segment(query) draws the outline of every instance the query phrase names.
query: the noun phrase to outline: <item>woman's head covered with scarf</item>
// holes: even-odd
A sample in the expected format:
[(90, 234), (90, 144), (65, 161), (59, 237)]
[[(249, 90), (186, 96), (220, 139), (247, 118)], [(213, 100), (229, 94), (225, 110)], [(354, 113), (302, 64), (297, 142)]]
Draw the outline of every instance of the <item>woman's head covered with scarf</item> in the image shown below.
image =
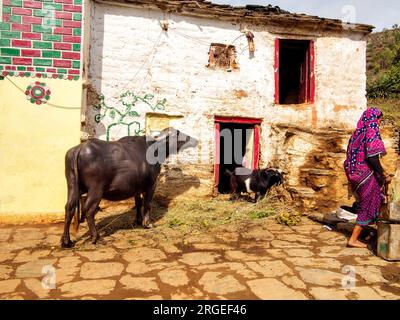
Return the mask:
[(368, 108), (362, 115), (358, 123), (355, 131), (350, 139), (347, 154), (347, 158), (345, 164), (346, 173), (350, 181), (357, 185), (360, 183), (372, 172), (367, 163), (367, 158), (382, 154), (382, 155), (386, 154), (386, 150), (380, 134), (379, 125), (379, 120), (384, 114), (377, 108)]

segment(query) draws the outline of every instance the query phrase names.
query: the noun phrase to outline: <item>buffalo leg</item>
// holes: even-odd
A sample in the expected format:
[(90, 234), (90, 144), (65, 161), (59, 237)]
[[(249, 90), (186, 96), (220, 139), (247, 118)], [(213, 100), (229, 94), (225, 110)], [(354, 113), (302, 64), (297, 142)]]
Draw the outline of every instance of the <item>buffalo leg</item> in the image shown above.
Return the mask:
[(74, 214), (74, 213), (77, 208), (78, 203), (77, 202), (78, 197), (77, 192), (74, 181), (74, 176), (68, 176), (68, 197), (67, 202), (65, 206), (65, 216), (64, 231), (61, 240), (61, 246), (65, 248), (69, 248), (72, 247), (72, 243), (70, 239), (70, 227)]
[(155, 187), (155, 183), (152, 188), (147, 192), (145, 193), (144, 200), (144, 208), (142, 226), (145, 228), (149, 228), (150, 226), (150, 217), (151, 205), (151, 201), (152, 201), (156, 186)]
[(69, 248), (72, 247), (72, 243), (70, 239), (70, 228), (71, 222), (73, 218), (76, 205), (75, 204), (74, 200), (70, 199), (68, 199), (67, 203), (65, 206), (65, 216), (64, 231), (61, 240), (61, 246), (65, 248)]
[(256, 204), (261, 196), (261, 192), (257, 191), (259, 192), (256, 192), (254, 201)]
[(135, 197), (136, 215), (136, 225), (141, 225), (143, 220), (142, 211), (143, 201), (141, 195)]
[(92, 243), (95, 244), (99, 238), (99, 234), (95, 224), (95, 220), (94, 218), (99, 209), (99, 206), (102, 196), (101, 194), (94, 194), (89, 192), (83, 210), (83, 212), (85, 215), (88, 225), (90, 234), (91, 234)]

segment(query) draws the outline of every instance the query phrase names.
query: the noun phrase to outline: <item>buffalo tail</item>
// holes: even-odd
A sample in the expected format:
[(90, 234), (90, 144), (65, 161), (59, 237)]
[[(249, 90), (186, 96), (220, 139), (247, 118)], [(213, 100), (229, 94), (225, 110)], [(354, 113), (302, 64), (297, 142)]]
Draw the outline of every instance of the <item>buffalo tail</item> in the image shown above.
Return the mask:
[(78, 161), (80, 150), (80, 146), (74, 156), (74, 169), (75, 183), (76, 183), (75, 187), (76, 193), (76, 197), (77, 197), (75, 202), (76, 204), (74, 215), (73, 224), (75, 233), (78, 231), (81, 219), (80, 220), (81, 212), (80, 199), (79, 178), (78, 165)]

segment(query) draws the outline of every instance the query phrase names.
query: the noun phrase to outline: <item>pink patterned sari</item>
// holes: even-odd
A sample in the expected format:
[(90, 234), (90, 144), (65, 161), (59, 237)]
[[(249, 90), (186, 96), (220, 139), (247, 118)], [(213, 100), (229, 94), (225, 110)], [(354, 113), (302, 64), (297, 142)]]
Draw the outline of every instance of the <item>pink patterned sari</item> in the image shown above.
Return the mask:
[(367, 159), (374, 156), (387, 154), (380, 133), (378, 119), (382, 116), (382, 112), (376, 108), (370, 108), (364, 112), (357, 125), (357, 128), (350, 139), (347, 151), (347, 157), (344, 166), (347, 178), (359, 198), (357, 212), (358, 216), (357, 220), (357, 224), (363, 226), (374, 224), (377, 220), (379, 216), (379, 212), (383, 198), (379, 184), (377, 180), (377, 175), (369, 165)]

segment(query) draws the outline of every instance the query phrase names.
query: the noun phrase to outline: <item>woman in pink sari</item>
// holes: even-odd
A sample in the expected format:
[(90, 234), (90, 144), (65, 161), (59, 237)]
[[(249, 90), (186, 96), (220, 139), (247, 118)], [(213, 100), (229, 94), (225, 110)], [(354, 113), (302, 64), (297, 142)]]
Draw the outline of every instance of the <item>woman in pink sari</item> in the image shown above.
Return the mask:
[(378, 108), (369, 108), (362, 115), (357, 125), (357, 128), (350, 139), (347, 151), (347, 157), (344, 166), (348, 180), (358, 197), (357, 216), (356, 225), (347, 246), (353, 247), (366, 248), (368, 245), (358, 240), (363, 228), (376, 223), (378, 219), (383, 197), (381, 190), (382, 186), (386, 183), (390, 183), (392, 178), (385, 172), (380, 163), (379, 157), (386, 155), (385, 147), (381, 137), (379, 127), (383, 114)]

